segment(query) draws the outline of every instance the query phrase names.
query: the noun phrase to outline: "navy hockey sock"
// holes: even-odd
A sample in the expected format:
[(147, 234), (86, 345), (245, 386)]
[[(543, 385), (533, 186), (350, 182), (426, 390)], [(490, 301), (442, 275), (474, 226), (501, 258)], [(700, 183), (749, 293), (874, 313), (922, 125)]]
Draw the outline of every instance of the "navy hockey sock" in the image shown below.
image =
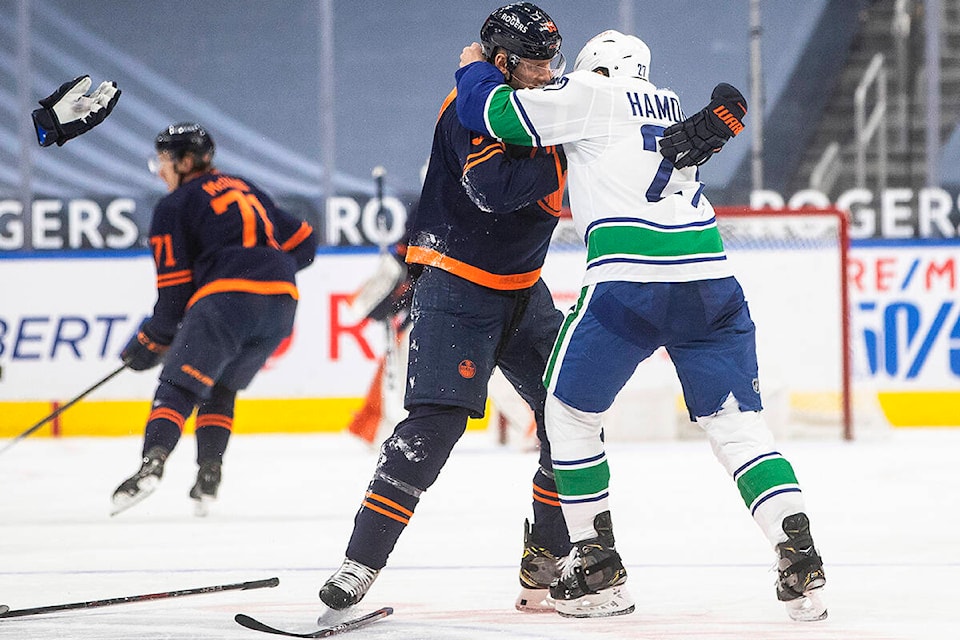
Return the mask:
[(543, 469), (538, 469), (533, 480), (533, 488), (534, 538), (557, 557), (562, 557), (567, 555), (572, 547), (560, 504), (555, 481), (551, 474), (546, 474)]

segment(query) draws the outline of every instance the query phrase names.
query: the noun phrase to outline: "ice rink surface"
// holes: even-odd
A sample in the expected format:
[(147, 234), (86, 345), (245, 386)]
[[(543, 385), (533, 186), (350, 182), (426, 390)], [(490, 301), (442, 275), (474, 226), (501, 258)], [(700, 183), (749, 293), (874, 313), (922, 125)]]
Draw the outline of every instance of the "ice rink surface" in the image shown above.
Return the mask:
[[(901, 430), (848, 443), (833, 439), (780, 441), (780, 450), (792, 461), (805, 492), (813, 533), (826, 563), (829, 620), (815, 623), (791, 622), (774, 594), (773, 555), (705, 441), (609, 443), (613, 523), (637, 607), (634, 614), (606, 619), (570, 620), (551, 614), (522, 614), (514, 610), (523, 519), (528, 515), (535, 453), (495, 444), (489, 433), (467, 433), (435, 486), (427, 492), (389, 563), (358, 610), (394, 606), (395, 615), (342, 637), (360, 640), (555, 640), (626, 639), (833, 640), (954, 639), (960, 637), (960, 472), (960, 430)], [(219, 500), (206, 520), (194, 517), (187, 493), (195, 478), (195, 441), (186, 436), (170, 459), (158, 492), (126, 513), (109, 517), (109, 495), (138, 465), (140, 438), (24, 440), (0, 456), (0, 602), (18, 609), (279, 577), (278, 588), (219, 593), (20, 618), (0, 619), (0, 639), (253, 639), (271, 637), (236, 625), (232, 616), (239, 611), (299, 632), (315, 629), (319, 586), (340, 563), (354, 516), (375, 463), (376, 453), (350, 435), (236, 436), (228, 451)]]

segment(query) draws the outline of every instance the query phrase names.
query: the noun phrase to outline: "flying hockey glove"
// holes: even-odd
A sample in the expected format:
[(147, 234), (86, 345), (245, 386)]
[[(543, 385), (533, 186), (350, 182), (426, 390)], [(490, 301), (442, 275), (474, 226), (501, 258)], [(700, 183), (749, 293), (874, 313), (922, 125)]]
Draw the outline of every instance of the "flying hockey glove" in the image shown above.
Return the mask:
[(121, 360), (132, 370), (141, 371), (152, 368), (161, 362), (169, 347), (158, 342), (149, 335), (144, 324), (125, 346), (120, 355)]
[(91, 77), (84, 75), (63, 84), (52, 94), (39, 101), (42, 108), (32, 111), (32, 117), (40, 146), (47, 147), (55, 143), (59, 146), (91, 129), (106, 119), (118, 101), (121, 91), (114, 82), (103, 81), (90, 96), (85, 95), (91, 85)]
[(665, 129), (660, 144), (661, 154), (668, 159), (679, 169), (704, 163), (715, 153), (719, 152), (725, 143), (743, 130), (742, 120), (747, 110), (746, 100), (737, 89), (727, 83), (720, 83), (714, 88), (709, 105), (688, 118)]

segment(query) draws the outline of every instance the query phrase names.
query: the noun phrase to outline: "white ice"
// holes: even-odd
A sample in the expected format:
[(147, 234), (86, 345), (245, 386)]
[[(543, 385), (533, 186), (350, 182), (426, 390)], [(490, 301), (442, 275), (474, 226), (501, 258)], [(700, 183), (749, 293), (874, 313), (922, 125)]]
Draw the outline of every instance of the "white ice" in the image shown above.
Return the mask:
[[(704, 441), (610, 443), (614, 528), (637, 606), (632, 616), (574, 621), (551, 614), (522, 614), (513, 610), (523, 519), (528, 515), (535, 453), (497, 445), (488, 433), (467, 433), (434, 487), (425, 495), (389, 563), (359, 609), (393, 606), (396, 614), (344, 637), (381, 640), (752, 639), (936, 640), (960, 638), (960, 506), (957, 456), (960, 451), (960, 430), (901, 430), (851, 443), (838, 440), (782, 441), (779, 447), (793, 463), (805, 492), (814, 535), (826, 563), (829, 619), (818, 623), (791, 622), (774, 595), (773, 555)], [(303, 436), (235, 436), (228, 451), (220, 497), (208, 519), (195, 519), (187, 493), (195, 477), (194, 440), (187, 436), (171, 458), (158, 492), (126, 513), (109, 518), (109, 496), (117, 484), (137, 468), (140, 439), (26, 439), (0, 456), (0, 602), (17, 609), (280, 577), (279, 588), (211, 594), (12, 619), (0, 619), (0, 639), (250, 639), (270, 637), (238, 626), (232, 616), (241, 611), (287, 629), (310, 631), (320, 610), (317, 588), (340, 563), (356, 511), (375, 463), (376, 453), (347, 434)]]

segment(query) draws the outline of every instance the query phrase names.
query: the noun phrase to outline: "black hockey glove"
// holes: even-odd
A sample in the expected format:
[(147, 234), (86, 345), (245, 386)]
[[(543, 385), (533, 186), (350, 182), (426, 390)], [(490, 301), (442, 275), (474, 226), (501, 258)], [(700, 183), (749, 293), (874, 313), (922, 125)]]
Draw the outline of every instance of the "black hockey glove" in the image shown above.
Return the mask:
[(131, 338), (120, 354), (120, 358), (131, 370), (140, 371), (152, 368), (161, 362), (170, 346), (161, 344), (149, 335), (146, 329), (146, 322), (140, 328), (136, 335)]
[(727, 83), (720, 83), (714, 88), (709, 105), (688, 118), (665, 129), (660, 144), (660, 152), (679, 169), (704, 163), (715, 153), (719, 152), (724, 144), (743, 130), (742, 120), (747, 110), (746, 100), (737, 89)]
[(61, 85), (54, 93), (39, 101), (42, 108), (33, 111), (32, 116), (40, 146), (47, 147), (55, 143), (59, 146), (91, 129), (106, 119), (118, 101), (121, 91), (114, 82), (103, 81), (90, 96), (85, 95), (91, 84), (90, 76), (81, 76)]

